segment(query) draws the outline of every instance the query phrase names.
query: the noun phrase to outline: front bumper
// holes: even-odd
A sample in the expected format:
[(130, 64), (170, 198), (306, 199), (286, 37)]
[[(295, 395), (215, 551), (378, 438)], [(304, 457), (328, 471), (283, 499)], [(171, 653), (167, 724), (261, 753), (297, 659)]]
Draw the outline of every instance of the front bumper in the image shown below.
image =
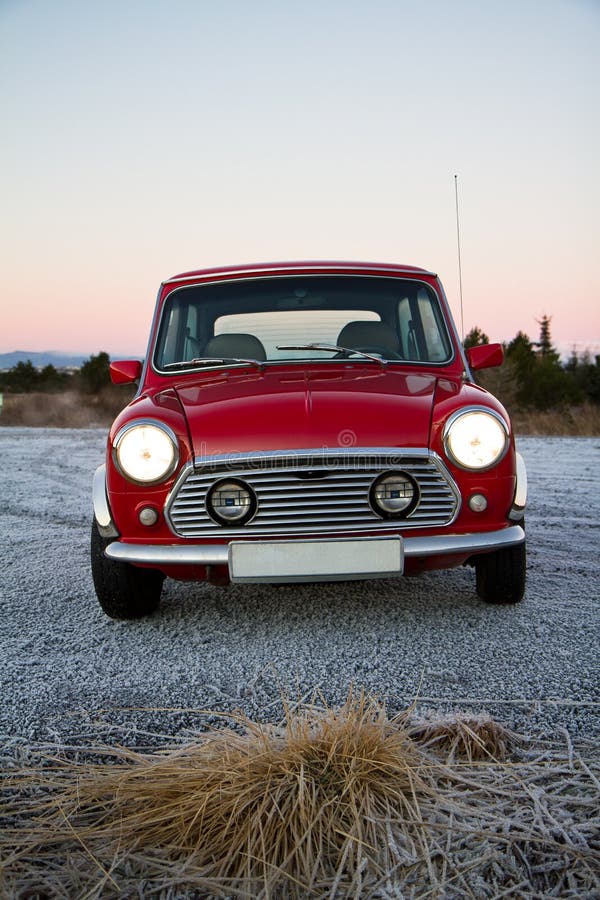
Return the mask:
[[(231, 544), (160, 545), (138, 544), (115, 541), (106, 546), (105, 554), (112, 560), (148, 566), (229, 566), (231, 571)], [(520, 544), (525, 541), (525, 533), (521, 525), (514, 525), (495, 531), (479, 533), (425, 536), (409, 536), (402, 539), (403, 558), (423, 558), (435, 556), (443, 557), (460, 556), (468, 557), (474, 554), (490, 552)], [(253, 545), (264, 543), (260, 541), (247, 542)], [(370, 577), (371, 573), (366, 573), (361, 577)], [(321, 543), (327, 544), (326, 537)]]

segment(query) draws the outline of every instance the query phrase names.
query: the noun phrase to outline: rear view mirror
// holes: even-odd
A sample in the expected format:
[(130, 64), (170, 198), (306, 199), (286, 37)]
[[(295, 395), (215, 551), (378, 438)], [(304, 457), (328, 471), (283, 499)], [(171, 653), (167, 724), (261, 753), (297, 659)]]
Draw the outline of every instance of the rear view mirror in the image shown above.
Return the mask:
[(473, 371), (499, 366), (502, 364), (504, 357), (504, 351), (501, 343), (493, 343), (489, 344), (483, 344), (477, 345), (466, 350), (466, 355), (470, 367)]
[(138, 360), (124, 360), (120, 361), (111, 362), (109, 367), (111, 380), (114, 384), (132, 383), (139, 380), (142, 370), (142, 363)]

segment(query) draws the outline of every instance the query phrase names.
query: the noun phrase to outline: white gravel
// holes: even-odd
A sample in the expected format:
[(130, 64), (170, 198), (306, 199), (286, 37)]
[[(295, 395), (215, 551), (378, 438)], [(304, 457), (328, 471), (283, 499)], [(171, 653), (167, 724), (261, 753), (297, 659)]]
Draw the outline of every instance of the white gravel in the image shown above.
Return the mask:
[(528, 465), (531, 499), (527, 517), (529, 567), (526, 599), (515, 607), (489, 607), (475, 597), (473, 569), (434, 573), (413, 579), (302, 586), (239, 586), (223, 589), (201, 584), (166, 581), (160, 613), (136, 623), (115, 623), (102, 613), (93, 594), (88, 551), (91, 516), (91, 477), (104, 455), (105, 431), (0, 428), (1, 619), (0, 624), (0, 736), (30, 740), (75, 740), (92, 731), (116, 732), (122, 740), (153, 740), (149, 735), (182, 735), (201, 724), (195, 709), (240, 710), (260, 719), (279, 719), (281, 691), (299, 698), (318, 688), (329, 703), (342, 703), (352, 683), (386, 698), (391, 712), (403, 707), (419, 695), (419, 711), (486, 710), (521, 732), (538, 734), (564, 727), (575, 737), (600, 734), (599, 598), (600, 438), (522, 438), (518, 443)]

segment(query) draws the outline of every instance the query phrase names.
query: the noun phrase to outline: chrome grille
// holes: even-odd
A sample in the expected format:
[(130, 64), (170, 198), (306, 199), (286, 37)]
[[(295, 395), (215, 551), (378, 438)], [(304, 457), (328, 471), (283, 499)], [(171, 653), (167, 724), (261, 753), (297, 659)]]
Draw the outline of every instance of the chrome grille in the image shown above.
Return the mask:
[[(329, 532), (393, 531), (450, 524), (458, 513), (460, 494), (440, 459), (426, 451), (385, 449), (350, 453), (334, 451), (304, 451), (205, 458), (183, 472), (167, 501), (166, 517), (174, 533), (186, 538), (310, 534)], [(247, 525), (229, 527), (216, 524), (208, 515), (205, 504), (207, 492), (217, 480), (233, 477), (247, 482), (255, 492), (258, 502), (258, 512)], [(407, 472), (418, 483), (420, 495), (418, 505), (406, 519), (384, 520), (375, 514), (369, 505), (369, 491), (374, 480), (381, 474), (390, 470)]]

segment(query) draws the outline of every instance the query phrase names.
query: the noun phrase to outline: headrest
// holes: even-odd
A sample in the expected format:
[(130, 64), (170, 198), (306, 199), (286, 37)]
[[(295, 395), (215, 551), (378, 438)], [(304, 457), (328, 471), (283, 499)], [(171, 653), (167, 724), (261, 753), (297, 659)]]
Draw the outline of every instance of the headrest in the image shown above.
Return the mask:
[(392, 328), (385, 323), (374, 321), (352, 321), (345, 325), (340, 332), (337, 341), (339, 346), (351, 349), (362, 347), (379, 347), (383, 350), (397, 353), (400, 347), (398, 337)]
[(204, 350), (204, 356), (217, 358), (222, 357), (244, 358), (262, 361), (266, 360), (266, 354), (265, 349), (261, 341), (253, 335), (240, 333), (238, 334), (223, 334), (215, 336), (209, 340)]

